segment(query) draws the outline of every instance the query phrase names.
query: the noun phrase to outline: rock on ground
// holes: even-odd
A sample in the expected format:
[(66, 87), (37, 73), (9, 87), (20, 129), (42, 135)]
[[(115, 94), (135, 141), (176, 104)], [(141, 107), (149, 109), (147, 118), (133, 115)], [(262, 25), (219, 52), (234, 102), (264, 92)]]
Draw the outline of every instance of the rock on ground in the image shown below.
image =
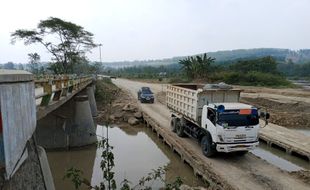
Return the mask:
[(142, 113), (139, 111), (134, 113), (134, 117), (138, 119), (142, 118)]
[(183, 184), (180, 186), (180, 190), (207, 190), (205, 188), (201, 187), (191, 187), (187, 185)]
[(133, 105), (129, 103), (125, 105), (122, 109), (124, 111), (130, 111), (132, 112), (138, 109)]
[(128, 122), (130, 125), (137, 125), (139, 122), (139, 120), (134, 117), (129, 117)]

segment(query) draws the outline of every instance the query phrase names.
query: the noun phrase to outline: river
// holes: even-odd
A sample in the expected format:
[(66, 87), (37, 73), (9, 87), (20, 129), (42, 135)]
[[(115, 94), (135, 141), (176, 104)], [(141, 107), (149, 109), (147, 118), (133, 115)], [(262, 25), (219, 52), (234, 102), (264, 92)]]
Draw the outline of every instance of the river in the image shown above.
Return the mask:
[[(133, 185), (138, 184), (139, 179), (158, 167), (166, 165), (167, 169), (166, 175), (164, 176), (166, 182), (171, 182), (175, 180), (177, 176), (181, 177), (184, 183), (191, 186), (204, 186), (203, 182), (194, 176), (191, 168), (182, 162), (178, 155), (174, 153), (153, 133), (151, 129), (144, 127), (124, 127), (120, 128), (115, 126), (109, 128), (109, 141), (112, 147), (115, 158), (115, 167), (114, 169), (116, 182), (118, 186), (126, 177)], [(101, 149), (98, 148), (94, 145), (90, 146), (69, 150), (71, 151), (51, 151), (47, 152), (49, 162), (54, 179), (56, 189), (74, 189), (73, 183), (68, 180), (63, 180), (66, 170), (72, 167), (82, 170), (85, 177), (93, 184), (99, 184), (102, 178), (102, 172), (100, 168), (101, 154)], [(98, 125), (97, 130), (97, 135), (106, 136), (106, 128)], [(152, 185), (153, 189), (158, 189), (164, 185), (161, 181), (155, 181)], [(81, 188), (86, 190), (86, 187)]]

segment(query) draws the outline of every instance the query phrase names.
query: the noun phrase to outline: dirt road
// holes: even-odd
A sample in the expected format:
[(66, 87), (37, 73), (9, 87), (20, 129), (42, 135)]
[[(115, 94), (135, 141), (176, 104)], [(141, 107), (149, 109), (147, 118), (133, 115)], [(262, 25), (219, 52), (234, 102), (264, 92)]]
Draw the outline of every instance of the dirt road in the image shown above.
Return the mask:
[[(221, 178), (228, 183), (235, 189), (306, 189), (310, 189), (310, 186), (286, 172), (258, 158), (250, 153), (242, 157), (229, 154), (223, 154), (211, 159), (203, 156), (200, 147), (195, 140), (188, 138), (181, 139), (183, 144), (193, 151), (194, 155), (201, 158), (201, 160), (214, 169)], [(169, 110), (163, 104), (156, 102), (153, 104), (140, 104), (142, 110), (152, 117), (155, 120), (163, 126), (169, 128), (170, 118), (169, 119), (170, 114)], [(121, 88), (131, 93), (132, 96), (136, 97), (138, 89), (142, 86), (150, 86), (156, 94), (162, 90), (161, 85), (156, 84), (152, 84), (121, 79), (117, 79), (112, 81)]]

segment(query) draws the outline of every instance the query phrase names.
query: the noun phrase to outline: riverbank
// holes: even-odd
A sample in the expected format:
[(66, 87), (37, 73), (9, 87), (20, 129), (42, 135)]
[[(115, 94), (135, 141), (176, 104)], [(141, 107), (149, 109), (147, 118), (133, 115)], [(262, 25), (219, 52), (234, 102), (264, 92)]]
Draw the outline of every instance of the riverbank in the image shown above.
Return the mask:
[(106, 79), (97, 82), (96, 97), (98, 109), (98, 116), (96, 120), (99, 125), (116, 125), (120, 127), (125, 127), (130, 125), (134, 126), (135, 125), (141, 125), (141, 121), (142, 115), (138, 108), (136, 99), (135, 100), (125, 92), (120, 89), (113, 84), (110, 79)]

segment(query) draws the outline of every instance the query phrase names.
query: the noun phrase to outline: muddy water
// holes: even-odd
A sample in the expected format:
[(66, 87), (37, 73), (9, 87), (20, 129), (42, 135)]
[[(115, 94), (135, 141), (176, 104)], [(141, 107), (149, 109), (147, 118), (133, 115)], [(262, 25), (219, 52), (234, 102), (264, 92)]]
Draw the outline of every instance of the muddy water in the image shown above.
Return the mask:
[[(115, 127), (109, 129), (109, 134), (110, 144), (114, 147), (113, 151), (115, 158), (115, 178), (118, 185), (126, 178), (133, 184), (137, 184), (140, 178), (147, 175), (151, 170), (166, 165), (168, 170), (165, 176), (165, 182), (173, 182), (177, 176), (181, 177), (185, 184), (193, 186), (204, 186), (203, 182), (194, 176), (191, 168), (187, 165), (181, 162), (180, 158), (169, 149), (168, 146), (164, 145), (151, 130), (151, 129), (143, 127), (139, 128), (125, 127), (121, 128)], [(101, 159), (101, 149), (99, 149), (95, 146), (90, 146), (82, 148), (66, 151), (56, 151), (48, 152), (48, 158), (54, 179), (56, 189), (74, 189), (72, 183), (67, 180), (62, 180), (66, 170), (71, 167), (79, 168), (84, 172), (84, 176), (91, 181), (92, 184), (98, 184), (102, 178), (102, 172), (99, 166)], [(97, 134), (102, 136), (106, 136), (106, 129), (98, 125)], [(163, 186), (163, 182), (157, 181), (152, 184), (154, 189), (157, 189)]]
[(260, 142), (260, 143), (259, 147), (252, 151), (251, 152), (255, 155), (265, 160), (271, 164), (276, 166), (284, 170), (289, 171), (296, 171), (304, 169), (310, 170), (310, 163), (307, 161), (297, 157), (292, 156), (283, 151), (270, 147), (265, 143)]

